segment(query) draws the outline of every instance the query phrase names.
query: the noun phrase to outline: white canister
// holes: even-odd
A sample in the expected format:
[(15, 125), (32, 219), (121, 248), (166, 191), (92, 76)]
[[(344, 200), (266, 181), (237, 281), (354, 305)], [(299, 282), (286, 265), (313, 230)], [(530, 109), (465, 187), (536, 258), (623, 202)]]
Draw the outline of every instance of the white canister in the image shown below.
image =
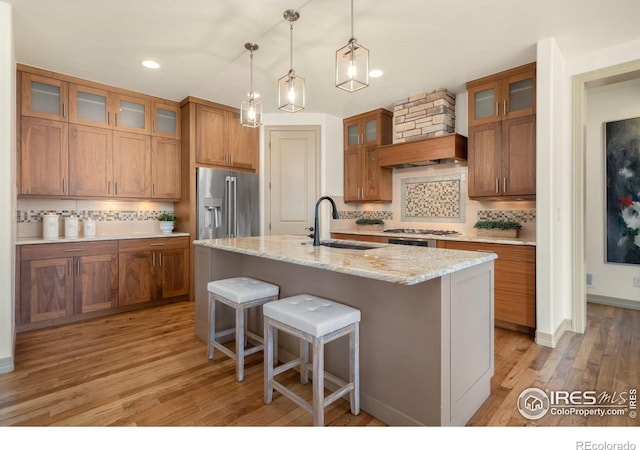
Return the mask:
[(56, 214), (43, 214), (43, 238), (59, 238), (59, 216)]
[(83, 232), (85, 237), (92, 237), (96, 235), (95, 221), (90, 218), (88, 218), (83, 220), (83, 224), (84, 230)]
[(78, 218), (74, 216), (69, 217), (65, 218), (65, 237), (69, 238), (73, 238), (78, 236)]

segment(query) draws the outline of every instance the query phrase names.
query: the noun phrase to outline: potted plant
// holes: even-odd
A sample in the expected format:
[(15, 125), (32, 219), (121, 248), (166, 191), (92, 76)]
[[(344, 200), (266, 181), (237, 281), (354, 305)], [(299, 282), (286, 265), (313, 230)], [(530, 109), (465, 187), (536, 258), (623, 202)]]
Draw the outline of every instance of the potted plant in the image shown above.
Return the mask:
[(356, 223), (358, 231), (380, 231), (383, 229), (384, 221), (380, 219), (372, 218), (361, 218), (356, 220)]
[(165, 213), (158, 214), (157, 218), (159, 221), (162, 234), (169, 234), (173, 231), (175, 222), (177, 217), (171, 213)]
[(519, 231), (522, 227), (520, 223), (512, 221), (479, 221), (473, 226), (478, 230), (477, 234), (480, 236), (505, 237), (517, 238)]

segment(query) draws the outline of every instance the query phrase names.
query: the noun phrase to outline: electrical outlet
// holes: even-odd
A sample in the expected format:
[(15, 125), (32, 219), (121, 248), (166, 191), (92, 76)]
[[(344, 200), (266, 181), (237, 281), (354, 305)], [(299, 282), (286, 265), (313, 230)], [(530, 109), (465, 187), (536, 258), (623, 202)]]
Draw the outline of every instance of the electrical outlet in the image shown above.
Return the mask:
[(633, 277), (633, 286), (639, 288), (640, 288), (640, 277)]
[(594, 274), (592, 273), (587, 273), (586, 276), (586, 284), (587, 288), (593, 288), (594, 286)]

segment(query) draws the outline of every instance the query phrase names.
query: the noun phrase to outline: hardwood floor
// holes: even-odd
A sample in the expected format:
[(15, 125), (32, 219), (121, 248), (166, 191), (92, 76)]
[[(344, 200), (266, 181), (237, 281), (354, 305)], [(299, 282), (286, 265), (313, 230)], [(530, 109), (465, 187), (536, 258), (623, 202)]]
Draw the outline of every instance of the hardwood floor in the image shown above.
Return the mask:
[[(276, 392), (272, 405), (264, 405), (262, 394), (262, 353), (254, 354), (247, 359), (244, 382), (238, 383), (234, 379), (235, 367), (232, 361), (218, 352), (213, 363), (206, 359), (206, 345), (193, 335), (193, 303), (182, 302), (155, 308), (72, 324), (57, 328), (22, 333), (17, 336), (15, 371), (0, 376), (0, 426), (130, 426), (307, 426), (312, 424), (311, 415)], [(566, 332), (556, 349), (535, 345), (528, 335), (496, 328), (495, 374), (492, 380), (492, 395), (469, 421), (469, 426), (604, 426), (638, 426), (640, 422), (627, 416), (619, 417), (546, 416), (535, 421), (522, 418), (516, 407), (517, 398), (523, 389), (530, 387), (554, 390), (594, 390), (620, 393), (640, 386), (640, 312), (589, 303), (588, 308), (588, 327), (584, 336)], [(364, 412), (352, 417), (347, 401), (340, 400), (327, 409), (325, 420), (328, 426), (380, 426), (384, 424)], [(310, 395), (310, 386), (299, 385), (293, 373), (287, 376), (300, 395)]]

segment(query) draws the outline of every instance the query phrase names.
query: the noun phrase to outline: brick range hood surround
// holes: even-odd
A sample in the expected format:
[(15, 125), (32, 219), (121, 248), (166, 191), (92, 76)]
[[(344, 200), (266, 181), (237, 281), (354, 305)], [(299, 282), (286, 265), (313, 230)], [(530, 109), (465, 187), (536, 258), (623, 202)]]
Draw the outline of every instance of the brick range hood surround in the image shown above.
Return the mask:
[(455, 129), (455, 96), (444, 87), (430, 92), (424, 93), (405, 98), (397, 101), (394, 108), (394, 144), (408, 142), (453, 133)]
[(441, 88), (434, 91), (417, 95), (397, 101), (394, 110), (394, 144), (379, 147), (378, 164), (384, 167), (395, 167), (399, 168), (428, 165), (449, 162), (456, 160), (466, 160), (467, 154), (467, 137), (454, 133), (455, 127), (455, 96), (445, 89)]

